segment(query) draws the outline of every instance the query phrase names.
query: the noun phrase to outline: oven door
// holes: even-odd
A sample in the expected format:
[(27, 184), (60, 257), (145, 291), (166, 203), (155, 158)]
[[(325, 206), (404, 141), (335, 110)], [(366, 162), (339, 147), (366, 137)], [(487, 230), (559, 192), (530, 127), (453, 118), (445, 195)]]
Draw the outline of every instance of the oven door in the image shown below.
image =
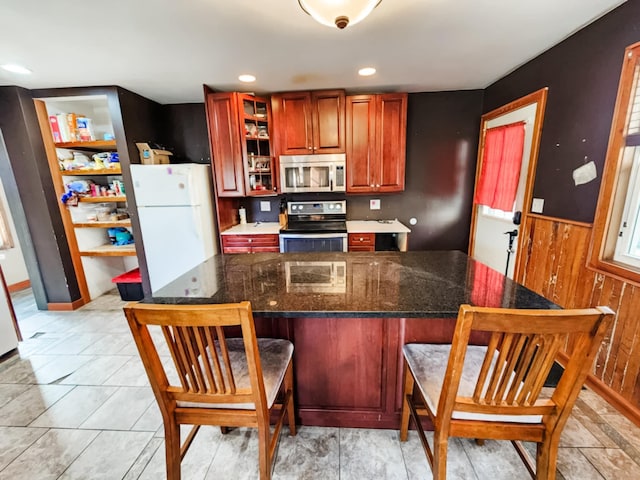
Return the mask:
[(307, 252), (346, 252), (348, 247), (347, 237), (347, 233), (304, 234), (306, 233), (280, 233), (280, 253)]

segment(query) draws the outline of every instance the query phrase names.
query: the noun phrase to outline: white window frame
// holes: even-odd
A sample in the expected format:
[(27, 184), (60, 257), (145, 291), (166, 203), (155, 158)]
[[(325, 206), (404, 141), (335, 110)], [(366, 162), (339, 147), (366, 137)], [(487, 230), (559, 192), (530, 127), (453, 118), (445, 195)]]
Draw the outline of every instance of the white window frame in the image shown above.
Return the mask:
[(614, 275), (628, 282), (640, 284), (640, 249), (634, 247), (640, 239), (640, 42), (626, 48), (610, 136), (593, 227), (588, 267), (600, 272)]

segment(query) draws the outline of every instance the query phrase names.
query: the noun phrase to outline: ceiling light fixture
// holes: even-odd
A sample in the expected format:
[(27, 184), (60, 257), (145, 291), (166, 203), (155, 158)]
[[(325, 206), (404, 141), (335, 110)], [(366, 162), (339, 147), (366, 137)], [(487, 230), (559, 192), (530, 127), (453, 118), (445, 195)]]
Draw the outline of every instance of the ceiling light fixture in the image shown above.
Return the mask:
[(353, 25), (359, 22), (369, 15), (383, 0), (298, 0), (300, 6), (304, 11), (321, 24), (339, 29), (343, 29), (349, 25)]
[(20, 65), (14, 64), (5, 64), (0, 66), (7, 71), (14, 73), (26, 75), (26, 74), (30, 74), (33, 72), (32, 71)]
[(248, 74), (243, 74), (238, 77), (238, 78), (241, 82), (248, 83), (250, 83), (256, 81), (256, 77), (254, 75)]
[(365, 67), (360, 69), (359, 68), (358, 74), (361, 76), (371, 76), (375, 74), (376, 73), (376, 69), (372, 67)]

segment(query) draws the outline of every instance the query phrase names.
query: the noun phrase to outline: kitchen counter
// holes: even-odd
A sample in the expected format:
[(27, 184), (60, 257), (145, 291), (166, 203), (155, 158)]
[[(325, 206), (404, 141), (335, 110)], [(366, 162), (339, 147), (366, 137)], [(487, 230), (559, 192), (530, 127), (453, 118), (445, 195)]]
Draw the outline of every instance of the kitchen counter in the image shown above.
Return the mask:
[(221, 235), (240, 235), (263, 234), (279, 234), (280, 226), (278, 222), (253, 222), (255, 223), (239, 224), (234, 226), (222, 232)]
[(347, 226), (347, 233), (409, 233), (412, 231), (397, 220), (369, 220), (359, 221), (349, 220), (346, 222)]
[[(250, 299), (255, 316), (262, 317), (435, 317), (455, 317), (461, 303), (519, 308), (553, 308), (554, 304), (458, 251), (416, 251), (412, 252), (386, 252), (260, 253), (248, 255), (217, 255), (190, 271), (156, 292), (148, 302), (189, 304), (237, 302)], [(327, 292), (328, 279), (319, 274), (319, 269), (330, 264), (344, 267), (343, 286), (340, 291)], [(302, 263), (307, 269), (297, 269), (293, 279), (290, 273), (291, 267)]]
[[(194, 304), (251, 301), (258, 336), (289, 339), (295, 344), (294, 365), (297, 416), (302, 425), (399, 429), (402, 383), (402, 345), (412, 342), (447, 343), (451, 341), (459, 306), (464, 303), (520, 308), (558, 308), (553, 303), (458, 251), (432, 251), (428, 252), (374, 252), (217, 255), (158, 291), (144, 302), (176, 304)], [(471, 340), (481, 343), (487, 339), (477, 335)]]

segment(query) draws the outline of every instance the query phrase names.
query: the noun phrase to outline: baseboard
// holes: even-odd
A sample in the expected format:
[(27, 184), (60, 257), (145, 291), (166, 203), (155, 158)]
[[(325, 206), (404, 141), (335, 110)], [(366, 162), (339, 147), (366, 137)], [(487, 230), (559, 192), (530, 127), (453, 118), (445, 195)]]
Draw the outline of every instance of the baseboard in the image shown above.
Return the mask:
[(70, 311), (78, 309), (86, 303), (83, 299), (79, 299), (69, 303), (47, 303), (47, 309), (53, 311)]
[(9, 293), (12, 293), (31, 287), (30, 280), (27, 279), (27, 280), (8, 285), (8, 289)]
[(613, 390), (598, 378), (592, 375), (589, 375), (586, 380), (585, 384), (592, 390), (599, 395), (623, 415), (639, 427), (640, 425), (640, 409), (619, 394)]
[[(602, 380), (592, 374), (588, 374), (584, 384), (595, 392), (624, 416), (638, 426), (640, 426), (640, 409), (632, 403), (603, 382)], [(563, 352), (559, 352), (556, 359), (562, 366), (566, 365), (569, 357)]]

